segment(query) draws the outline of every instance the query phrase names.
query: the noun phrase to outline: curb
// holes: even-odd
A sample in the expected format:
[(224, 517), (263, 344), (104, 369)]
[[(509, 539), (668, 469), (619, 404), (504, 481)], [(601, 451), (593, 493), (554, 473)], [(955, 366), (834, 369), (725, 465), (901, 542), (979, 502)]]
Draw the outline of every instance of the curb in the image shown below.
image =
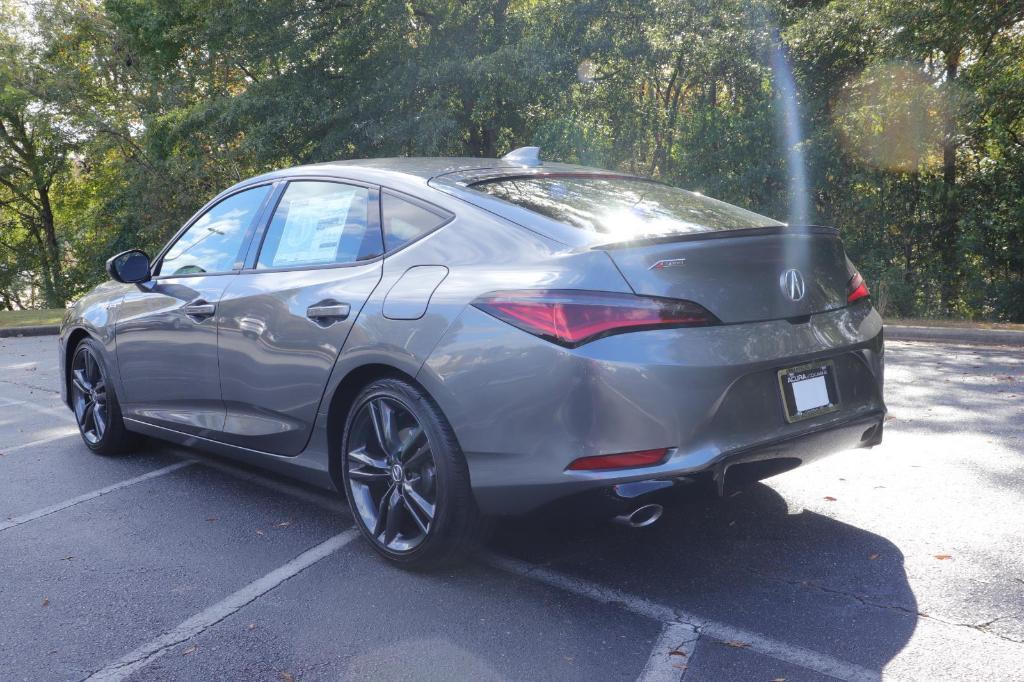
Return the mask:
[(1024, 347), (1024, 331), (989, 329), (983, 329), (890, 325), (886, 324), (884, 327), (886, 340), (937, 342), (983, 345)]
[(18, 327), (0, 328), (0, 338), (57, 335), (60, 329), (59, 325), (42, 325), (38, 326), (28, 326)]

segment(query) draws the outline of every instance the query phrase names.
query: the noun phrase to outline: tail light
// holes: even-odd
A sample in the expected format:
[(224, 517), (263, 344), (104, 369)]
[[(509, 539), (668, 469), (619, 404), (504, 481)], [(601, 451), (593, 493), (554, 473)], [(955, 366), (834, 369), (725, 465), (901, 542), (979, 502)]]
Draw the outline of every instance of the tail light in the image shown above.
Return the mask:
[(689, 301), (615, 293), (568, 290), (524, 290), (488, 294), (472, 302), (475, 307), (515, 327), (560, 345), (574, 347), (609, 335), (649, 329), (707, 326), (720, 323), (717, 318), (701, 306)]
[(668, 452), (667, 448), (606, 455), (590, 456), (574, 459), (566, 469), (579, 471), (621, 469), (656, 465), (663, 462)]
[(865, 281), (859, 272), (855, 272), (848, 284), (848, 303), (853, 303), (861, 299), (869, 296), (869, 291)]

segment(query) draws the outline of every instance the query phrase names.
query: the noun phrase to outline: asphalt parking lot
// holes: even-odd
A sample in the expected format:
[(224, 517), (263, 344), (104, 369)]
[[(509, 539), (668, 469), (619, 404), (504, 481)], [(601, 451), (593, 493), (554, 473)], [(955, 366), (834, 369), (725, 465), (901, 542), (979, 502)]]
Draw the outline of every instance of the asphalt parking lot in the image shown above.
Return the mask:
[(606, 524), (574, 526), (537, 519), (500, 524), (484, 554), (465, 566), (426, 575), (389, 568), (356, 536), (342, 501), (322, 492), (195, 452), (151, 441), (131, 456), (108, 458), (93, 455), (80, 443), (71, 413), (58, 400), (55, 337), (0, 340), (0, 680), (355, 679), (639, 679), (651, 680), (1024, 679), (1024, 353), (1018, 348), (890, 342), (887, 355), (887, 396), (891, 417), (882, 447), (853, 451), (767, 481), (728, 499), (681, 498), (652, 529), (630, 530)]

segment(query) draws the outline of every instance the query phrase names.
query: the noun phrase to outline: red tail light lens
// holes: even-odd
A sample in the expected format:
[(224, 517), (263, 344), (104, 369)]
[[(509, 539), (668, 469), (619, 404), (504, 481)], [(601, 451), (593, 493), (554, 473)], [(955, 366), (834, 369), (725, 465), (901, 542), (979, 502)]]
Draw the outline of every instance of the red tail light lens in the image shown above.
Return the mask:
[(475, 307), (513, 326), (563, 346), (574, 347), (609, 335), (646, 329), (718, 325), (718, 319), (700, 305), (688, 301), (613, 293), (566, 290), (526, 290), (488, 294), (473, 302)]
[(869, 291), (865, 281), (858, 271), (853, 276), (848, 284), (848, 303), (852, 303), (856, 301), (869, 296)]
[(622, 469), (656, 465), (664, 462), (668, 450), (665, 448), (625, 453), (583, 457), (577, 459), (570, 463), (567, 469), (576, 471), (587, 470), (599, 470)]

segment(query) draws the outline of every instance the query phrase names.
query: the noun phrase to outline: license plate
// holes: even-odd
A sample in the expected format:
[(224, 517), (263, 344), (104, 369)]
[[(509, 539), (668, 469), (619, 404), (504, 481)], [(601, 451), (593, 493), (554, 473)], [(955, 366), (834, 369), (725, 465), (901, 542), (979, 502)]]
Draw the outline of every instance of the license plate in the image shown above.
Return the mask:
[(830, 361), (811, 363), (778, 371), (779, 380), (786, 421), (791, 423), (839, 410), (839, 394), (836, 386), (834, 364)]

